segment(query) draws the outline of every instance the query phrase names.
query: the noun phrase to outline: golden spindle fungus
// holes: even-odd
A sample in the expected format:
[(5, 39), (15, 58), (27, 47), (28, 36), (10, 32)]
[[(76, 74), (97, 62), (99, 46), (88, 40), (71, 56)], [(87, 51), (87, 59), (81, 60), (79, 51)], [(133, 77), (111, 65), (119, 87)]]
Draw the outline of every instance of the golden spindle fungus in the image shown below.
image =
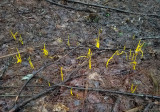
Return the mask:
[(61, 72), (61, 78), (63, 82), (63, 76), (62, 67), (60, 68)]
[(89, 69), (91, 69), (91, 59), (92, 53), (90, 48), (89, 48), (87, 56), (80, 56), (76, 59), (83, 58), (81, 57), (89, 58)]
[(29, 56), (28, 60), (31, 68), (34, 69), (33, 63), (32, 62), (30, 56)]
[(51, 86), (50, 82), (48, 82), (49, 88)]
[[(133, 68), (135, 70), (136, 64), (137, 64), (136, 59), (137, 58), (138, 52), (141, 52), (141, 59), (143, 57), (143, 51), (142, 51), (142, 47), (143, 47), (144, 43), (142, 43), (142, 44), (140, 43), (141, 42), (141, 40), (139, 42), (136, 49), (134, 54), (134, 52), (132, 57), (133, 62), (131, 62), (133, 64)], [(130, 52), (131, 52), (131, 51)], [(130, 53), (131, 54), (131, 53)]]
[(43, 50), (42, 48), (44, 56), (48, 56), (48, 52), (45, 47), (45, 43), (44, 46)]
[(18, 54), (16, 55), (17, 61), (17, 63), (21, 63), (22, 61), (21, 56), (18, 49), (17, 50)]
[(68, 40), (67, 44), (70, 48), (69, 36), (68, 34)]
[(73, 97), (72, 87), (70, 90), (70, 93)]
[(100, 35), (102, 32), (102, 28), (101, 28), (98, 33), (98, 38), (94, 40), (96, 40), (96, 47), (99, 48), (100, 46)]
[(12, 32), (13, 31), (10, 31), (13, 38), (16, 40), (16, 36), (18, 33), (17, 31), (14, 35)]
[(135, 68), (137, 63), (138, 62), (134, 61), (130, 63), (133, 64), (133, 68), (135, 71)]
[(99, 38), (99, 36), (96, 40), (96, 47), (99, 48), (100, 47)]
[[(115, 55), (120, 55), (124, 53), (124, 51), (122, 51), (119, 53), (118, 49), (108, 60), (106, 64), (106, 69), (108, 66), (109, 62), (114, 56)], [(126, 48), (125, 45), (123, 50), (127, 49)], [(127, 53), (126, 56), (127, 58)], [(125, 51), (125, 53), (126, 53), (126, 52)]]
[(131, 93), (134, 93), (137, 87), (137, 84), (133, 90), (133, 83), (131, 86)]
[(135, 51), (135, 54), (138, 54), (138, 52), (141, 52), (141, 59), (143, 57), (143, 53), (142, 48), (144, 44), (144, 42), (141, 44), (140, 42), (142, 41), (140, 40)]
[(23, 41), (21, 35), (20, 36), (19, 41), (20, 41), (23, 46)]
[(110, 60), (109, 58), (106, 64), (106, 69), (108, 66), (109, 62), (114, 56), (117, 52), (117, 50), (110, 58)]
[(87, 57), (89, 58), (89, 69), (91, 69), (91, 59), (92, 53), (90, 48), (89, 48)]

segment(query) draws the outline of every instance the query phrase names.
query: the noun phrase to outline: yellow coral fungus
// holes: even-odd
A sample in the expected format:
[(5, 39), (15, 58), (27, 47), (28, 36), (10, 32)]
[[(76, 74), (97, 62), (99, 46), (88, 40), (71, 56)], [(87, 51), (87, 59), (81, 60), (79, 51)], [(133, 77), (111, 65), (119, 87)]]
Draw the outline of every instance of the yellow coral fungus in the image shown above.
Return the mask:
[(68, 40), (67, 44), (70, 48), (69, 36), (68, 34)]
[(135, 54), (138, 54), (138, 52), (141, 52), (141, 59), (143, 57), (143, 53), (142, 48), (144, 44), (144, 42), (141, 44), (140, 42), (142, 41), (140, 40), (135, 51)]
[(131, 93), (134, 93), (137, 87), (137, 84), (133, 90), (133, 83), (131, 86)]
[(89, 48), (87, 56), (80, 56), (76, 59), (83, 58), (81, 57), (89, 58), (89, 69), (91, 69), (91, 59), (92, 53), (90, 48)]
[(133, 62), (130, 62), (134, 65), (133, 66), (134, 71), (137, 63), (136, 60), (138, 53), (139, 52), (141, 52), (141, 59), (143, 57), (143, 53), (142, 48), (144, 44), (144, 41), (141, 45), (140, 41), (142, 40), (140, 40), (135, 51), (135, 54), (134, 52), (132, 58)]
[(71, 95), (73, 96), (72, 87), (70, 90)]
[(63, 82), (63, 77), (62, 66), (60, 69), (61, 73), (61, 78)]
[(49, 88), (51, 86), (50, 82), (48, 82)]
[(96, 42), (96, 47), (99, 48), (100, 47), (99, 36), (96, 40), (95, 38)]
[(100, 35), (102, 31), (102, 28), (101, 28), (98, 33), (98, 38), (94, 40), (96, 40), (96, 47), (99, 48), (100, 46)]
[(134, 71), (137, 63), (137, 62), (135, 60), (132, 62), (130, 63), (133, 64), (133, 67)]
[(21, 36), (20, 34), (19, 40), (23, 46), (23, 41)]
[(13, 38), (16, 40), (16, 36), (18, 33), (17, 31), (14, 35), (12, 32), (13, 31), (10, 31)]
[[(115, 55), (120, 55), (124, 53), (124, 51), (119, 52), (118, 49), (108, 60), (106, 64), (106, 69), (108, 66), (109, 62), (114, 56)], [(125, 51), (125, 47), (124, 45), (124, 49)]]
[(29, 56), (28, 60), (30, 65), (33, 70), (34, 68), (32, 61), (31, 63), (31, 58)]
[(21, 56), (18, 49), (17, 50), (18, 54), (16, 55), (17, 61), (17, 63), (21, 63), (22, 61)]
[(48, 56), (48, 52), (45, 47), (45, 43), (44, 45), (44, 49), (42, 49), (43, 51), (44, 56)]

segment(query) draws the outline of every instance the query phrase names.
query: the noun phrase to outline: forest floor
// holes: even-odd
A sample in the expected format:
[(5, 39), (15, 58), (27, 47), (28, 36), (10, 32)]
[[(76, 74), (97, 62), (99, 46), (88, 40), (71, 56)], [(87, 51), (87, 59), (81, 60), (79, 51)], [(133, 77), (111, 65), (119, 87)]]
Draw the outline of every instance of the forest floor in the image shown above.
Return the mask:
[[(12, 112), (20, 110), (20, 112), (70, 112), (160, 112), (160, 31), (160, 0), (82, 0), (77, 3), (71, 0), (1, 0), (0, 3), (0, 111), (5, 112)], [(18, 62), (17, 58), (21, 58), (22, 62)], [(89, 6), (89, 4), (94, 4), (94, 6)], [(49, 54), (44, 54), (45, 50)], [(99, 48), (97, 48), (99, 40)]]

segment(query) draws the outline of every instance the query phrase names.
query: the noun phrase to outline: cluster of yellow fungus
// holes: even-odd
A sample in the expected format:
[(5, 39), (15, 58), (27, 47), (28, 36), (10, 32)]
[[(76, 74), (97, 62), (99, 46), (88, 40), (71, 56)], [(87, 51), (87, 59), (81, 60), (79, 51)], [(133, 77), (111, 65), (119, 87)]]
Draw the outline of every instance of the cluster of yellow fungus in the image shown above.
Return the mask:
[(33, 70), (34, 68), (32, 61), (31, 63), (31, 58), (29, 56), (28, 60), (30, 65)]
[(121, 54), (125, 53), (127, 58), (127, 53), (125, 51), (126, 47), (124, 46), (123, 52), (122, 50), (120, 53), (118, 49), (108, 60), (106, 64), (106, 68), (107, 68), (109, 63), (112, 58), (113, 60), (114, 55), (123, 55)]
[[(10, 32), (12, 37), (16, 40), (16, 36), (18, 33), (17, 31), (14, 35), (11, 30)], [(19, 40), (23, 46), (23, 41), (21, 35), (19, 33)]]
[(96, 40), (96, 47), (99, 48), (100, 46), (100, 35), (102, 32), (102, 28), (101, 28), (98, 33), (98, 38), (94, 40)]
[(44, 56), (48, 56), (48, 51), (45, 47), (45, 43), (44, 46), (43, 50), (42, 48)]
[[(144, 44), (145, 43), (141, 43), (141, 40), (140, 40), (133, 54), (132, 53), (130, 48), (129, 55), (129, 59), (133, 61), (133, 62), (130, 63), (133, 64), (133, 68), (135, 71), (136, 63), (137, 65), (136, 59), (138, 54), (141, 53), (141, 58), (143, 57), (143, 53), (142, 48)], [(125, 51), (126, 47), (124, 46), (123, 50), (120, 52), (119, 50), (115, 51), (115, 52), (108, 60), (106, 64), (106, 68), (107, 68), (111, 59), (114, 59), (112, 58), (116, 55), (119, 56), (117, 55), (122, 55), (124, 52), (126, 56), (126, 60), (128, 58), (127, 55), (127, 53)], [(89, 59), (89, 69), (91, 69), (91, 61), (92, 53), (90, 48), (89, 47), (88, 52), (86, 56), (80, 56), (76, 59), (82, 58), (84, 57)], [(98, 38), (94, 39), (96, 40), (96, 47), (99, 48), (100, 46), (100, 34), (102, 33), (102, 29), (100, 29), (98, 33)], [(21, 63), (22, 61), (20, 53), (18, 49), (17, 48), (17, 52), (18, 52), (16, 56), (17, 59), (17, 63)], [(48, 56), (48, 51), (45, 47), (45, 43), (44, 45), (44, 48), (40, 50), (44, 51), (43, 52), (44, 56)], [(133, 83), (131, 86), (131, 93), (134, 93), (137, 87), (137, 85), (136, 85), (133, 90)], [(28, 60), (31, 67), (32, 68), (34, 69), (33, 62), (32, 64), (31, 59), (29, 56)], [(63, 73), (62, 69), (64, 68), (60, 67), (60, 73), (62, 81), (63, 81)], [(16, 35), (18, 34), (17, 32), (14, 34), (11, 32), (12, 37), (16, 40)], [(23, 41), (21, 36), (20, 34), (19, 40), (23, 45)], [(68, 37), (67, 45), (70, 47), (69, 34)], [(70, 90), (70, 93), (73, 97), (72, 87)], [(48, 82), (49, 87), (52, 85)], [(53, 58), (55, 57), (51, 57), (51, 56), (48, 58)], [(78, 99), (78, 95), (77, 93), (77, 97)]]
[(18, 54), (16, 55), (17, 61), (17, 63), (21, 63), (22, 61), (21, 56), (18, 49), (17, 50)]
[[(136, 63), (137, 65), (136, 59), (139, 52), (141, 53), (141, 59), (143, 57), (143, 53), (142, 48), (144, 44), (144, 42), (141, 44), (140, 42), (142, 41), (140, 40), (135, 51), (135, 54), (134, 52), (132, 58), (133, 62), (130, 63), (133, 64), (133, 68), (135, 71)], [(130, 51), (130, 56), (131, 54), (131, 49)]]
[(92, 53), (90, 48), (89, 48), (87, 56), (81, 56), (76, 59), (78, 59), (83, 57), (88, 58), (89, 58), (89, 69), (91, 69), (91, 59)]
[[(141, 53), (141, 59), (143, 57), (143, 53), (142, 48), (144, 44), (143, 42), (141, 45), (140, 41), (141, 43), (141, 39), (138, 44), (134, 53), (133, 54), (132, 56), (131, 50), (130, 48), (129, 55), (129, 59), (133, 61), (133, 62), (130, 63), (133, 64), (133, 68), (135, 71), (136, 63), (137, 65), (136, 59), (139, 52)], [(122, 55), (124, 52), (126, 56), (126, 60), (127, 58), (127, 53), (125, 51), (125, 45), (123, 51), (119, 52), (119, 50), (116, 51), (108, 60), (106, 64), (106, 68), (107, 68), (109, 63), (112, 58), (113, 60), (114, 55)]]
[[(20, 53), (17, 47), (17, 53), (16, 57), (17, 59), (17, 63), (21, 63), (22, 61)], [(18, 33), (17, 31), (14, 35), (11, 30), (10, 32), (12, 37), (16, 40), (17, 38), (16, 37)], [(31, 60), (29, 56), (28, 60), (31, 67), (32, 68), (34, 69), (34, 67), (31, 61)], [(19, 40), (23, 46), (23, 41), (21, 35), (19, 33)]]
[(133, 90), (133, 87), (134, 85), (132, 83), (131, 88), (131, 93), (134, 93), (137, 87), (137, 84)]
[(68, 34), (68, 39), (67, 44), (70, 48), (69, 36)]

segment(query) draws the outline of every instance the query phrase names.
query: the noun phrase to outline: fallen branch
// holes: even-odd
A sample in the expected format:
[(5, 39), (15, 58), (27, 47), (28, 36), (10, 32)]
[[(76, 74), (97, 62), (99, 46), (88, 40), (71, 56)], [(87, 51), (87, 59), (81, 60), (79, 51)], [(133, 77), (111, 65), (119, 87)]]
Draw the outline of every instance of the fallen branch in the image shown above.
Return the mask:
[(20, 53), (23, 53), (28, 52), (29, 53), (33, 51), (34, 49), (29, 47), (23, 50), (20, 50), (19, 53), (17, 52), (5, 55), (0, 57), (0, 59), (10, 57), (16, 55)]
[[(90, 91), (106, 92), (119, 95), (131, 96), (143, 98), (155, 99), (160, 100), (160, 96), (156, 96), (144, 94), (138, 94), (125, 92), (117, 91), (110, 90), (100, 89), (92, 88), (88, 88), (87, 90)], [(86, 88), (80, 87), (76, 87), (64, 85), (54, 85), (57, 86), (61, 86), (66, 87), (72, 89), (70, 88), (74, 89), (81, 90), (85, 90), (87, 89)]]
[[(18, 95), (14, 95), (8, 94), (9, 95), (5, 94), (7, 95), (0, 95), (0, 97), (16, 97)], [(32, 95), (21, 95), (18, 97), (30, 97), (34, 95)]]
[[(19, 86), (0, 86), (0, 89), (4, 89), (13, 88), (22, 88)], [(34, 86), (30, 85), (25, 86), (28, 87), (48, 87), (44, 85), (34, 85), (36, 86), (32, 85)]]
[[(160, 18), (160, 16), (155, 14), (149, 14), (134, 12), (132, 12), (125, 10), (120, 9), (107, 6), (99, 5), (95, 4), (91, 4), (78, 1), (70, 0), (66, 0), (67, 2), (80, 4), (84, 5), (89, 6), (100, 8), (108, 9), (123, 13), (133, 14), (136, 15), (140, 15), (147, 16), (156, 17)], [(60, 4), (57, 3), (51, 0), (45, 0), (55, 5), (65, 8), (74, 10), (79, 11), (83, 11), (87, 12), (92, 13), (92, 11), (88, 10), (77, 9), (75, 8)]]
[(147, 104), (143, 111), (144, 112), (148, 112), (148, 110), (156, 103), (153, 102), (151, 102)]
[(81, 9), (70, 7), (65, 5), (59, 4), (51, 0), (47, 0), (45, 1), (49, 2), (54, 5), (65, 8), (78, 11), (82, 11), (90, 13), (91, 13), (93, 12), (87, 9)]
[(160, 39), (160, 36), (155, 36), (153, 37), (144, 37), (140, 38), (141, 40), (154, 39)]
[(91, 4), (78, 1), (71, 0), (67, 0), (67, 2), (69, 2), (81, 4), (83, 5), (96, 7), (101, 8), (113, 10), (118, 12), (125, 13), (133, 14), (137, 15), (150, 16), (156, 17), (160, 17), (159, 15), (153, 14), (147, 14), (135, 12), (125, 11), (127, 10), (122, 10), (120, 9), (107, 6), (99, 5), (95, 4)]
[(4, 69), (3, 69), (1, 74), (0, 72), (0, 79), (1, 79), (7, 70), (11, 63), (12, 59), (13, 58), (9, 58), (6, 63)]
[(14, 108), (9, 111), (10, 112), (16, 112), (20, 110), (20, 108), (21, 108), (31, 101), (35, 100), (40, 97), (48, 93), (50, 93), (48, 92), (55, 90), (58, 86), (59, 88), (62, 87), (66, 87), (70, 89), (73, 88), (71, 89), (84, 90), (88, 89), (86, 90), (90, 91), (93, 91), (104, 92), (120, 95), (131, 96), (143, 98), (155, 99), (160, 100), (160, 96), (155, 96), (151, 95), (141, 94), (130, 93), (118, 91), (108, 90), (102, 89), (90, 88), (86, 89), (88, 88), (78, 87), (76, 87), (64, 85), (63, 84), (71, 80), (72, 79), (74, 79), (69, 77), (74, 74), (70, 74), (68, 78), (68, 79), (65, 80), (65, 81), (58, 84), (53, 85), (52, 87), (32, 97), (19, 104), (15, 105)]
[(118, 96), (113, 107), (111, 112), (118, 112), (119, 108), (120, 100), (121, 99), (120, 96)]

